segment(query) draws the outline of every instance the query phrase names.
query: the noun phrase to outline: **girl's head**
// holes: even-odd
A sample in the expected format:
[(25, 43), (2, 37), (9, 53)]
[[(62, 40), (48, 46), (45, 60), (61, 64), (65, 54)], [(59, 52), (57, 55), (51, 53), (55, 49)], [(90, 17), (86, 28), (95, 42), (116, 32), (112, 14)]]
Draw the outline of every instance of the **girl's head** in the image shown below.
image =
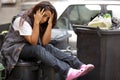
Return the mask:
[(53, 18), (53, 22), (52, 23), (54, 27), (57, 19), (57, 13), (54, 7), (55, 6), (51, 6), (53, 5), (49, 2), (47, 1), (43, 1), (39, 3), (33, 7), (31, 12), (29, 16), (33, 18), (34, 14), (36, 14), (36, 11), (41, 10), (43, 10), (44, 8), (45, 14), (44, 13), (43, 17), (41, 21), (41, 23), (47, 23), (48, 19), (50, 15), (50, 13), (53, 13), (54, 14)]
[[(20, 25), (22, 25), (24, 21), (24, 20), (28, 20), (29, 23), (28, 17), (29, 19), (30, 17), (30, 24), (33, 28), (34, 16), (35, 13), (36, 15), (36, 11), (44, 9), (45, 13), (45, 15), (43, 15), (43, 19), (41, 20), (42, 22), (41, 21), (42, 25), (43, 26), (47, 26), (47, 23), (48, 19), (47, 19), (49, 15), (49, 13), (54, 13), (53, 20), (52, 22), (53, 26), (51, 27), (54, 27), (56, 23), (57, 19), (57, 14), (56, 10), (52, 4), (50, 2), (46, 1), (43, 1), (39, 3), (32, 8), (25, 12), (22, 17), (20, 23)], [(47, 15), (47, 16), (46, 17), (46, 15)], [(22, 20), (22, 18), (23, 18), (23, 19)]]

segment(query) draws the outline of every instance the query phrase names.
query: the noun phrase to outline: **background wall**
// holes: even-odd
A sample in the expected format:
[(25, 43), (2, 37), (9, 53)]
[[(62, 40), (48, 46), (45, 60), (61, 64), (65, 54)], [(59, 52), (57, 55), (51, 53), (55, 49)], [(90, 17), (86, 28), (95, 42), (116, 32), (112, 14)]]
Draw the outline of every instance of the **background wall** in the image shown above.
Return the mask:
[(21, 0), (16, 0), (18, 1), (14, 4), (2, 4), (1, 2), (0, 13), (0, 24), (3, 24), (10, 23), (11, 20), (13, 16), (17, 14), (21, 9), (20, 3), (21, 5)]
[[(18, 13), (24, 8), (22, 7), (27, 7), (25, 5), (23, 6), (24, 3), (29, 2), (27, 4), (29, 8), (29, 5), (33, 4), (34, 2), (41, 1), (45, 1), (43, 0), (12, 0), (17, 2), (13, 4), (4, 4), (1, 2), (11, 1), (9, 0), (0, 0), (0, 25), (3, 24), (10, 23), (13, 16), (14, 16)], [(64, 0), (47, 0), (50, 1), (66, 1)], [(31, 2), (32, 2), (32, 3), (31, 4)]]

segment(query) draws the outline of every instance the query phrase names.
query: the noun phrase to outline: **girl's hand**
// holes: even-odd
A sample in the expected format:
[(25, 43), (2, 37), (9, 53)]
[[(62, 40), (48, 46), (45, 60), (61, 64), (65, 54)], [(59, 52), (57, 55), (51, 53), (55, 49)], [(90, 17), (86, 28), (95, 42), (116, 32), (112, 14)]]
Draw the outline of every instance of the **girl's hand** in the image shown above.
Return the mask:
[(54, 14), (55, 13), (51, 13), (50, 16), (49, 20), (48, 21), (48, 25), (52, 25)]
[(40, 10), (39, 9), (36, 13), (35, 15), (34, 13), (34, 23), (39, 24), (40, 23), (42, 18), (44, 14), (44, 9)]

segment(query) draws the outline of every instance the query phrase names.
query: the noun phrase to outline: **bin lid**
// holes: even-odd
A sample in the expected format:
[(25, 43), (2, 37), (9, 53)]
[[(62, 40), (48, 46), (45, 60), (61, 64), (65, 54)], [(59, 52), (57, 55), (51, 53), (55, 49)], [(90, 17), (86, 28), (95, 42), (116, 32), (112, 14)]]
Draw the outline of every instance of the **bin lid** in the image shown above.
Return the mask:
[(108, 30), (96, 28), (92, 28), (87, 26), (79, 25), (73, 25), (73, 27), (77, 27), (75, 31), (78, 35), (80, 33), (78, 32), (83, 33), (88, 33), (86, 34), (90, 33), (93, 34), (94, 33), (98, 33), (99, 31), (99, 34), (104, 35), (120, 35), (120, 29), (116, 29)]
[(3, 67), (2, 63), (0, 63), (0, 71), (4, 69), (4, 65)]
[(19, 63), (15, 66), (18, 67), (22, 67), (20, 66), (24, 67), (22, 66), (26, 67), (37, 66), (38, 66), (38, 64), (34, 62), (21, 62), (23, 63)]

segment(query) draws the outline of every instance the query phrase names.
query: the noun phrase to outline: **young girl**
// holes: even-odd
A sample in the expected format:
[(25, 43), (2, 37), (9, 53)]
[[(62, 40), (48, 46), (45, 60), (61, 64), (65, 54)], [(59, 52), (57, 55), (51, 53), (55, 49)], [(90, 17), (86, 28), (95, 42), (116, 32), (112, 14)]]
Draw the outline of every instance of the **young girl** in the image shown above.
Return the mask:
[(2, 54), (6, 60), (7, 66), (10, 70), (13, 69), (19, 59), (28, 60), (39, 61), (40, 59), (43, 63), (48, 65), (59, 71), (62, 76), (65, 77), (66, 80), (72, 80), (77, 78), (86, 74), (94, 68), (94, 65), (90, 64), (88, 64), (86, 65), (79, 61), (78, 58), (71, 56), (68, 55), (64, 53), (50, 44), (49, 43), (51, 39), (51, 31), (54, 26), (55, 26), (57, 18), (57, 14), (55, 9), (50, 2), (44, 1), (42, 2), (41, 2), (36, 5), (31, 9), (14, 17), (11, 24), (8, 34), (6, 36), (1, 50)]

